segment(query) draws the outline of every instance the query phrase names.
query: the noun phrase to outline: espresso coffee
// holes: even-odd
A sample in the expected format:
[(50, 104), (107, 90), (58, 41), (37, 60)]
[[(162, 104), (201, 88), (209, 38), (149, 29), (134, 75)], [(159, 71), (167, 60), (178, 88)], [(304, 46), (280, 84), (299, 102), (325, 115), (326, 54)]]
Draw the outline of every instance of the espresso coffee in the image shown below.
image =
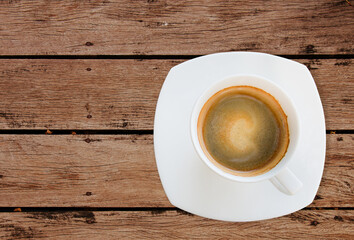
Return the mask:
[(232, 174), (242, 176), (254, 176), (259, 175), (268, 171), (277, 165), (286, 153), (289, 142), (289, 132), (288, 128), (287, 117), (277, 100), (270, 94), (258, 88), (247, 86), (234, 86), (222, 90), (213, 95), (204, 105), (199, 115), (198, 122), (198, 138), (204, 152), (211, 162), (218, 167)]

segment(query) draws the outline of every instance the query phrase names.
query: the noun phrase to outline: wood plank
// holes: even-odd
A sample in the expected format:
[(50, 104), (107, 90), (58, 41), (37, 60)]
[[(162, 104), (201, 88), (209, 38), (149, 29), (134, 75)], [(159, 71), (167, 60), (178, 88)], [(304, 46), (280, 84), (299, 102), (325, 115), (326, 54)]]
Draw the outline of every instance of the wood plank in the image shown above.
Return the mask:
[(258, 0), (244, 1), (240, 4), (230, 1), (198, 1), (192, 0), (174, 1), (170, 0), (156, 1), (101, 0), (97, 1), (58, 1), (50, 2), (43, 0), (39, 1), (0, 1), (0, 16), (0, 55), (7, 55), (87, 55), (116, 54), (120, 55), (193, 54), (206, 54), (215, 52), (237, 50), (251, 50), (279, 54), (354, 54), (354, 48), (352, 35), (354, 31), (354, 15), (353, 8), (344, 0), (332, 0), (314, 1), (294, 0), (290, 2), (281, 0), (267, 1)]
[(13, 239), (43, 238), (48, 239), (67, 239), (68, 237), (78, 239), (343, 239), (353, 239), (354, 235), (353, 224), (353, 211), (343, 210), (328, 210), (318, 211), (302, 210), (286, 216), (265, 221), (248, 222), (244, 223), (221, 222), (187, 214), (182, 211), (172, 211), (114, 212), (110, 211), (104, 212), (87, 211), (71, 212), (39, 212), (17, 213), (0, 213), (0, 238)]
[[(182, 60), (99, 60), (27, 59), (20, 60), (8, 59), (0, 59), (0, 88), (7, 91), (0, 91), (0, 98), (2, 102), (0, 109), (0, 129), (129, 129), (141, 130), (146, 129), (153, 129), (153, 121), (156, 104), (160, 89), (170, 68), (184, 61)], [(336, 59), (310, 60), (295, 60), (305, 64), (310, 68), (318, 87), (324, 105), (327, 129), (353, 129), (354, 123), (354, 66), (351, 59)]]
[[(82, 135), (0, 135), (0, 207), (172, 207), (165, 196), (158, 174), (154, 157), (152, 135), (94, 135), (90, 136)], [(354, 135), (344, 135), (332, 134), (328, 136), (327, 155), (324, 174), (317, 196), (311, 207), (353, 207), (353, 180), (354, 176), (353, 159)]]

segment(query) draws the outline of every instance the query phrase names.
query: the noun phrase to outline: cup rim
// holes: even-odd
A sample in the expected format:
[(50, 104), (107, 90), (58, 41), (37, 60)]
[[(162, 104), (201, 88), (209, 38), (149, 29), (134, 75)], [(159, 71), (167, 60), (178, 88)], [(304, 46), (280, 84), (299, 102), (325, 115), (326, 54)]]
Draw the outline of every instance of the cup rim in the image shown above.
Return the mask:
[[(299, 119), (294, 103), (281, 87), (272, 81), (261, 76), (250, 74), (241, 74), (239, 75), (233, 75), (216, 82), (205, 90), (203, 92), (198, 98), (195, 103), (191, 115), (190, 128), (193, 145), (198, 155), (201, 159), (208, 167), (221, 176), (234, 181), (243, 182), (257, 182), (269, 179), (276, 175), (290, 163), (291, 157), (289, 157), (289, 153), (287, 151), (283, 158), (271, 169), (259, 175), (253, 176), (240, 176), (234, 175), (223, 170), (217, 166), (207, 157), (202, 148), (199, 141), (198, 135), (197, 124), (201, 109), (208, 100), (216, 93), (228, 87), (217, 88), (222, 82), (231, 81), (234, 79), (245, 77), (248, 78), (256, 78), (275, 88), (280, 91), (287, 101), (289, 106), (293, 109), (294, 114), (291, 118), (295, 118), (295, 122), (299, 125)], [(297, 137), (291, 137), (295, 133), (290, 132), (290, 141), (295, 150), (298, 144), (299, 136), (299, 126), (297, 126), (297, 129), (295, 129)], [(253, 84), (234, 84), (227, 87), (236, 86), (250, 86), (259, 88), (265, 91), (262, 87), (251, 85)], [(285, 111), (280, 101), (276, 98), (279, 103), (282, 107), (285, 113), (288, 115)], [(284, 160), (287, 155), (288, 159)], [(204, 97), (209, 94), (211, 96)], [(201, 105), (201, 107), (198, 111), (198, 109)], [(289, 144), (288, 148), (289, 150), (290, 144)], [(270, 94), (274, 97), (272, 93)]]

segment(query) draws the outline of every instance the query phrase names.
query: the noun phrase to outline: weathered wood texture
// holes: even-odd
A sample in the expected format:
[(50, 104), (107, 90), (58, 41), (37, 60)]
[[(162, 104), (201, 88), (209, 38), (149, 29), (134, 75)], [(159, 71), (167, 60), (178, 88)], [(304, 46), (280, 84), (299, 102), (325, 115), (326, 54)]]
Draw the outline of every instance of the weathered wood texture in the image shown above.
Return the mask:
[[(5, 207), (152, 207), (171, 207), (163, 191), (156, 167), (153, 149), (153, 140), (151, 135), (96, 135), (90, 136), (76, 135), (0, 135), (0, 206)], [(353, 179), (354, 175), (353, 160), (354, 135), (344, 135), (332, 134), (328, 136), (327, 155), (323, 179), (316, 198), (311, 207), (353, 207)]]
[(276, 54), (354, 54), (353, 38), (354, 26), (354, 9), (344, 0), (305, 1), (301, 0), (287, 1), (279, 0), (271, 1), (255, 0), (239, 2), (219, 0), (199, 1), (192, 0), (176, 1), (171, 0), (117, 1), (110, 0), (92, 1), (12, 1), (0, 1), (0, 55), (28, 55), (37, 54), (54, 55), (58, 54), (67, 55), (96, 54), (141, 55), (170, 54), (174, 55), (185, 54), (205, 54), (215, 52), (235, 50), (247, 50), (261, 51)]
[[(95, 60), (31, 59), (18, 60), (0, 59), (0, 97), (1, 101), (0, 110), (0, 129), (42, 129), (46, 128), (59, 129), (153, 129), (153, 121), (156, 103), (161, 86), (170, 68), (183, 60)], [(324, 59), (322, 60), (295, 60), (307, 65), (311, 70), (319, 90), (325, 110), (327, 129), (353, 129), (354, 123), (354, 66), (351, 59)]]
[[(354, 54), (354, 9), (344, 0), (305, 1), (301, 0), (288, 1), (278, 0), (269, 1), (255, 0), (239, 2), (218, 0), (193, 1), (151, 0), (137, 1), (119, 0), (81, 1), (34, 1), (0, 0), (0, 56), (6, 57), (0, 60), (0, 129), (97, 129), (152, 130), (154, 113), (158, 94), (169, 69), (184, 60), (74, 59), (11, 59), (5, 56), (27, 55), (127, 55), (137, 58), (142, 55), (198, 55), (226, 51), (256, 51), (284, 55), (302, 55), (325, 54), (334, 56)], [(161, 207), (172, 207), (164, 194), (155, 164), (152, 135), (11, 135), (0, 134), (0, 207), (110, 207), (155, 208), (153, 211), (79, 211), (48, 212), (48, 208), (41, 212), (0, 212), (0, 239), (27, 239), (32, 238), (55, 239), (194, 239), (354, 239), (353, 210), (343, 210), (353, 208), (354, 148), (354, 134), (327, 134), (327, 153), (323, 178), (314, 202), (308, 208), (280, 218), (248, 223), (229, 223), (202, 218), (179, 210), (164, 211)], [(354, 130), (354, 71), (352, 59), (299, 59), (298, 61), (307, 65), (315, 79), (324, 106), (327, 130)]]
[(240, 223), (222, 222), (203, 218), (185, 213), (186, 212), (178, 211), (128, 212), (100, 212), (90, 211), (53, 213), (49, 212), (11, 213), (0, 213), (0, 237), (8, 239), (24, 239), (33, 238), (56, 239), (66, 239), (70, 238), (77, 239), (353, 239), (354, 235), (353, 224), (354, 217), (352, 211), (340, 210), (332, 210), (312, 211), (304, 210), (279, 218), (263, 221)]

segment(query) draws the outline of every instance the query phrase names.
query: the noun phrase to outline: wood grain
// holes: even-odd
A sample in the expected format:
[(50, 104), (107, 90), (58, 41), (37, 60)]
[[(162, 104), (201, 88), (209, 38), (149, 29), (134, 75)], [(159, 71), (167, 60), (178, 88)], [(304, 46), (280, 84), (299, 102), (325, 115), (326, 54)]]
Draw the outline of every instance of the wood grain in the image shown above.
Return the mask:
[[(139, 1), (117, 0), (82, 1), (34, 1), (0, 0), (0, 100), (0, 130), (31, 129), (152, 130), (155, 107), (160, 89), (170, 68), (185, 60), (140, 60), (138, 56), (181, 55), (198, 55), (227, 51), (256, 51), (282, 55), (328, 55), (347, 58), (354, 54), (354, 8), (344, 0), (305, 1), (301, 0), (288, 1), (278, 0), (269, 1), (253, 0), (241, 2), (213, 0), (149, 0)], [(254, 239), (353, 239), (354, 134), (328, 134), (325, 170), (318, 193), (310, 207), (280, 218), (248, 223), (232, 223), (209, 220), (175, 209), (163, 210), (172, 206), (165, 196), (155, 164), (152, 135), (57, 135), (1, 134), (0, 138), (0, 239), (28, 239), (32, 238), (57, 239)], [(354, 130), (354, 68), (351, 59), (297, 59), (308, 67), (315, 79), (324, 107), (327, 130)], [(102, 55), (119, 55), (137, 59), (31, 59), (33, 55), (67, 56)], [(116, 207), (121, 210), (85, 211), (65, 211), (55, 212), (45, 207)], [(2, 212), (7, 210), (1, 207), (44, 207), (43, 212)], [(20, 55), (30, 59), (9, 59)]]
[(129, 207), (148, 206), (153, 207), (170, 206), (161, 186), (154, 159), (152, 135), (95, 135), (91, 136), (79, 135), (0, 135), (0, 142), (1, 151), (0, 156), (1, 161), (0, 196), (0, 206), (33, 206), (64, 206)]
[[(90, 136), (82, 135), (0, 135), (0, 207), (172, 207), (165, 196), (158, 174), (154, 157), (152, 135), (94, 135)], [(324, 174), (317, 196), (311, 207), (353, 207), (353, 179), (354, 175), (353, 160), (354, 135), (344, 135), (332, 134), (328, 136), (327, 155)]]
[(278, 54), (353, 54), (354, 9), (344, 0), (305, 1), (301, 0), (287, 1), (279, 0), (269, 1), (255, 0), (239, 2), (221, 0), (215, 1), (208, 0), (202, 1), (186, 0), (180, 1), (164, 0), (130, 1), (126, 0), (116, 1), (111, 0), (89, 1), (0, 1), (0, 47), (0, 55), (100, 55), (104, 54), (115, 55), (184, 55), (188, 54), (197, 55), (223, 51), (241, 50), (246, 51), (250, 50)]
[(265, 221), (238, 223), (215, 221), (188, 214), (182, 211), (174, 211), (133, 212), (96, 212), (90, 211), (68, 212), (41, 212), (19, 213), (0, 213), (0, 238), (15, 239), (41, 238), (48, 239), (65, 239), (69, 238), (80, 239), (353, 239), (354, 235), (353, 224), (354, 217), (352, 211), (340, 210), (332, 210), (314, 211), (304, 210), (282, 217)]
[[(0, 88), (7, 91), (0, 91), (0, 129), (132, 129), (136, 130), (153, 129), (153, 121), (156, 104), (160, 89), (170, 68), (184, 61), (182, 60), (101, 60), (25, 59), (21, 60), (5, 59), (0, 59)], [(306, 64), (311, 71), (317, 84), (324, 107), (327, 129), (353, 129), (354, 123), (354, 67), (352, 59), (315, 59), (311, 60), (301, 59), (296, 61)]]

